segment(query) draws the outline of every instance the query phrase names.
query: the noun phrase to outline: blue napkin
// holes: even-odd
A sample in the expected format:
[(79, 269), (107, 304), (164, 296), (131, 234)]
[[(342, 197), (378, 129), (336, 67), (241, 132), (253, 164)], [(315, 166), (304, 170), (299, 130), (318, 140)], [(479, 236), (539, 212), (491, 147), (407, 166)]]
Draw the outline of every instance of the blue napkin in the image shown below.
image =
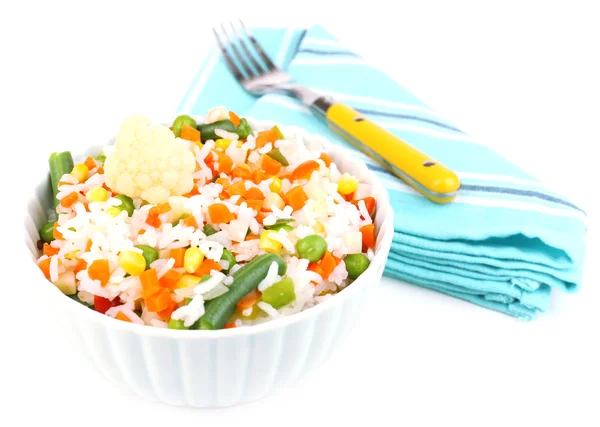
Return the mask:
[[(322, 28), (318, 26), (308, 29), (255, 28), (253, 33), (277, 65), (288, 72), (300, 83), (349, 105), (458, 173), (463, 185), (456, 200), (448, 205), (433, 204), (358, 151), (354, 150), (381, 178), (388, 189), (395, 213), (395, 235), (384, 274), (417, 285), (425, 287), (527, 320), (548, 309), (551, 289), (574, 292), (579, 286), (584, 255), (585, 213), (562, 196), (547, 188), (540, 182), (484, 145), (475, 141), (454, 125), (440, 117), (425, 104), (380, 70), (369, 65), (356, 53), (344, 46)], [(279, 94), (270, 94), (257, 98), (246, 93), (231, 75), (215, 46), (207, 57), (178, 108), (179, 113), (204, 114), (214, 106), (223, 105), (239, 114), (303, 127), (350, 149), (355, 149), (315, 117), (297, 99)]]

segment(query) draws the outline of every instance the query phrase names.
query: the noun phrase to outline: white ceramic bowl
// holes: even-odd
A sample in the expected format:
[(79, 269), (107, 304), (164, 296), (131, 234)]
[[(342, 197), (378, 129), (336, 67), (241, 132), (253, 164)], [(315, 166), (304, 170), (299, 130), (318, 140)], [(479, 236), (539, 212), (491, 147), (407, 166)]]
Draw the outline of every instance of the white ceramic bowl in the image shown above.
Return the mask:
[[(83, 352), (105, 378), (124, 387), (145, 398), (170, 404), (197, 407), (222, 407), (259, 399), (281, 386), (294, 381), (326, 360), (338, 344), (351, 330), (368, 295), (379, 283), (390, 248), (393, 234), (393, 215), (388, 196), (379, 179), (360, 161), (353, 158), (351, 153), (328, 143), (323, 137), (307, 134), (298, 128), (279, 125), (283, 132), (302, 132), (305, 141), (316, 140), (324, 143), (333, 159), (341, 169), (358, 177), (361, 181), (371, 183), (377, 204), (376, 225), (377, 235), (375, 256), (369, 267), (359, 278), (340, 293), (320, 304), (297, 314), (254, 326), (213, 331), (184, 331), (156, 328), (119, 321), (91, 310), (65, 296), (45, 279), (41, 271), (35, 285), (46, 294), (50, 305), (66, 316), (66, 322)], [(28, 216), (25, 221), (25, 239), (32, 256), (31, 268), (37, 268), (34, 262), (38, 255), (36, 243), (39, 239), (38, 229), (46, 222), (46, 209), (52, 205), (47, 173), (40, 173), (39, 183), (27, 206)], [(83, 155), (94, 155), (101, 151), (103, 147), (90, 147)], [(274, 123), (250, 121), (255, 125), (271, 125)]]

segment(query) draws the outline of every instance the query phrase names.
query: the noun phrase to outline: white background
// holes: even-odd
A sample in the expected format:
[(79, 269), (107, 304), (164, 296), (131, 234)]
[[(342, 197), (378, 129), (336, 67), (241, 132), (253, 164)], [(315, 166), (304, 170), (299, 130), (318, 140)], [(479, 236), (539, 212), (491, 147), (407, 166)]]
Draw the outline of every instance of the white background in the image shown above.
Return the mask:
[[(0, 350), (0, 412), (3, 426), (55, 422), (63, 426), (88, 425), (312, 425), (326, 421), (337, 426), (354, 421), (376, 425), (426, 425), (499, 426), (544, 425), (598, 426), (600, 389), (598, 242), (596, 231), (598, 167), (594, 153), (600, 141), (600, 68), (598, 64), (600, 33), (594, 2), (560, 2), (562, 7), (526, 1), (435, 4), (420, 1), (394, 2), (396, 11), (377, 1), (312, 6), (305, 2), (275, 2), (270, 5), (229, 0), (221, 2), (123, 2), (114, 6), (106, 2), (14, 2), (0, 6), (0, 104), (2, 115), (2, 180), (7, 198), (29, 196), (28, 169), (45, 167), (49, 151), (104, 142), (117, 131), (120, 120), (127, 114), (140, 113), (156, 117), (173, 113), (197, 69), (211, 39), (210, 24), (239, 14), (251, 22), (279, 23), (320, 21), (364, 56), (380, 66), (454, 123), (568, 194), (590, 214), (589, 248), (582, 291), (575, 295), (554, 294), (550, 311), (529, 324), (451, 298), (385, 278), (353, 334), (320, 370), (287, 390), (254, 403), (223, 410), (190, 410), (149, 403), (105, 382), (77, 353), (77, 347), (65, 339), (52, 310), (38, 296), (27, 291), (27, 282), (32, 276), (29, 260), (7, 250), (10, 239), (21, 239), (20, 219), (13, 227), (14, 204), (4, 203), (2, 223), (10, 229), (2, 250), (8, 275), (2, 283), (2, 344)], [(294, 18), (284, 16), (292, 9)]]

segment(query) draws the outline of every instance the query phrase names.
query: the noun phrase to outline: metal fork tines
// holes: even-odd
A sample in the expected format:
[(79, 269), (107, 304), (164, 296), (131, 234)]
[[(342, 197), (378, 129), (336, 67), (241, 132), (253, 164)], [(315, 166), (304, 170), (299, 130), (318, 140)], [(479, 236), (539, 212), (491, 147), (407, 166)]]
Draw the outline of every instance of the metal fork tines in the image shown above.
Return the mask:
[(227, 26), (223, 24), (213, 28), (216, 39), (228, 67), (240, 84), (248, 91), (257, 94), (278, 90), (285, 90), (290, 89), (281, 86), (292, 81), (291, 77), (276, 66), (256, 40), (250, 31), (240, 20), (238, 26), (231, 22)]

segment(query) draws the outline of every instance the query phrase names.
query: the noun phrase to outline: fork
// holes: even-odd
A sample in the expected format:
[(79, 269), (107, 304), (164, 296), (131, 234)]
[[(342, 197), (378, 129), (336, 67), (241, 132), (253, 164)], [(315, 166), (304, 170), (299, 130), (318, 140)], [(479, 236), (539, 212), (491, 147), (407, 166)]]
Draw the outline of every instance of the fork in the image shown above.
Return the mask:
[(229, 31), (224, 24), (213, 28), (215, 37), (228, 68), (246, 91), (254, 95), (261, 95), (273, 92), (292, 94), (304, 104), (317, 116), (326, 121), (327, 125), (357, 148), (432, 201), (439, 203), (447, 203), (452, 201), (460, 187), (460, 181), (457, 175), (445, 166), (368, 119), (352, 108), (336, 101), (332, 98), (315, 92), (295, 82), (291, 76), (277, 67), (269, 57), (246, 26), (240, 20), (239, 25), (229, 22)]

